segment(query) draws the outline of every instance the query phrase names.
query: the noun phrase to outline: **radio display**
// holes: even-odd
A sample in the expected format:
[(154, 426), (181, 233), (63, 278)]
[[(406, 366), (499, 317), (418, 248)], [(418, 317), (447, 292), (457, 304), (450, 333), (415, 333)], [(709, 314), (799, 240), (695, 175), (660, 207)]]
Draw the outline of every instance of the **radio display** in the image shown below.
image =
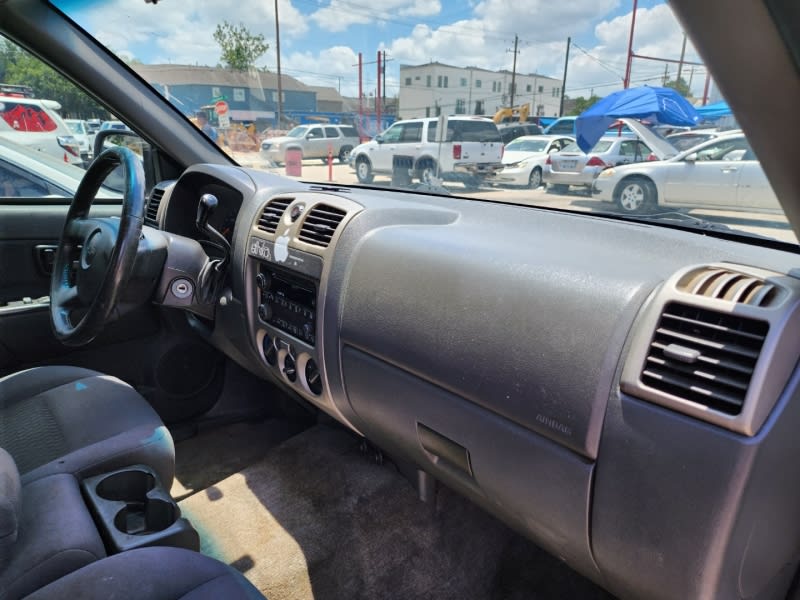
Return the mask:
[(316, 282), (310, 279), (261, 265), (256, 283), (260, 293), (259, 317), (265, 322), (314, 346), (316, 333)]

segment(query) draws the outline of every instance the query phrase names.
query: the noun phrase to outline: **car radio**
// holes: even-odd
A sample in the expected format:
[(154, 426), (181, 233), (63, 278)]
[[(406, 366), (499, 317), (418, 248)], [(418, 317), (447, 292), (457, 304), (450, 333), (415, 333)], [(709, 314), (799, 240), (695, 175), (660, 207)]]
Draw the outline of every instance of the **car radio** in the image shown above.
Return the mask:
[(259, 265), (256, 277), (256, 285), (258, 292), (258, 316), (260, 320), (313, 346), (316, 338), (316, 308), (317, 284), (315, 280), (282, 270), (263, 263)]

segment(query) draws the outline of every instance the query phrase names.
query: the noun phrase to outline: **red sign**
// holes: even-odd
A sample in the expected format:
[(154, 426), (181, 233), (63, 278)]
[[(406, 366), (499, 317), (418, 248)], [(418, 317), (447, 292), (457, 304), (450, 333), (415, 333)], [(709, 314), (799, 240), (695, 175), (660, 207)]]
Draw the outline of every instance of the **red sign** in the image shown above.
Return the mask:
[(227, 114), (229, 110), (229, 106), (227, 102), (223, 100), (221, 100), (215, 103), (215, 111), (217, 115), (223, 115)]

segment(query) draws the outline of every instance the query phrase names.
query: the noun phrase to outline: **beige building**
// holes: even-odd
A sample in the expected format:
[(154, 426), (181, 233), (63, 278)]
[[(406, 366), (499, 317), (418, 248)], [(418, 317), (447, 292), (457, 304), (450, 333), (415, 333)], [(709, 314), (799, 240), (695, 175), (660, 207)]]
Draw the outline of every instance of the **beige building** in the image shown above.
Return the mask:
[[(512, 71), (494, 71), (472, 67), (458, 67), (435, 62), (422, 65), (400, 65), (399, 118), (414, 118), (447, 114), (474, 114), (493, 115), (501, 108), (511, 106)], [(558, 117), (562, 92), (562, 80), (542, 75), (517, 73), (515, 79), (514, 106), (528, 105), (532, 116)]]

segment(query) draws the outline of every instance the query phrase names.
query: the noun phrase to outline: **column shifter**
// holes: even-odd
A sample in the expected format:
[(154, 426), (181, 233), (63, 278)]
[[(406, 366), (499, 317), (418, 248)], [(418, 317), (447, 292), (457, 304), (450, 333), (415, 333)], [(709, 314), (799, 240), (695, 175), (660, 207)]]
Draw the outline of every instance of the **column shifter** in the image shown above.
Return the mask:
[(223, 282), (228, 262), (230, 258), (231, 248), (230, 244), (224, 236), (207, 222), (219, 204), (217, 197), (211, 194), (203, 194), (199, 201), (196, 217), (196, 225), (198, 230), (209, 236), (223, 250), (224, 256), (220, 259), (209, 260), (203, 268), (198, 279), (197, 295), (202, 301), (211, 303), (215, 302), (217, 290)]

